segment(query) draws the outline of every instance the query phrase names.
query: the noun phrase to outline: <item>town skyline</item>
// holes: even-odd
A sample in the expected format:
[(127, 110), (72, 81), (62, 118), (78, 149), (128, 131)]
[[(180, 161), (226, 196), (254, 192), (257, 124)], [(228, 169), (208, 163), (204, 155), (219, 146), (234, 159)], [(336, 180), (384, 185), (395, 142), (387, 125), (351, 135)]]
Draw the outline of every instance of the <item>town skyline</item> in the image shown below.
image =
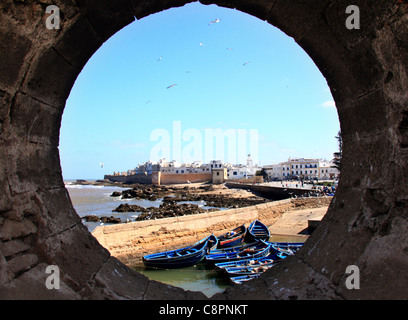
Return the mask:
[(241, 163), (228, 163), (221, 160), (212, 160), (206, 163), (201, 160), (187, 163), (182, 163), (175, 160), (167, 161), (167, 159), (163, 158), (156, 162), (149, 160), (123, 172), (119, 172), (114, 171), (112, 175), (105, 175), (105, 179), (114, 176), (151, 175), (154, 171), (169, 174), (206, 173), (212, 173), (213, 170), (226, 169), (226, 179), (240, 179), (253, 178), (264, 170), (264, 179), (271, 181), (274, 180), (288, 180), (301, 177), (307, 179), (338, 179), (340, 172), (333, 161), (320, 158), (289, 158), (285, 161), (261, 166), (254, 162), (249, 153), (245, 164)]

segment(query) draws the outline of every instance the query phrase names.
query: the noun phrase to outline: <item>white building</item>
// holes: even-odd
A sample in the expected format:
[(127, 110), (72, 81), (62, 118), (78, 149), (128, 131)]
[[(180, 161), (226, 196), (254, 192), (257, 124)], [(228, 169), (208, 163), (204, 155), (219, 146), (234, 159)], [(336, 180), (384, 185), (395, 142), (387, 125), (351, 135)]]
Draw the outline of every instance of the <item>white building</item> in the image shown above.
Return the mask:
[(311, 159), (299, 158), (293, 159), (289, 158), (287, 162), (283, 162), (276, 164), (272, 165), (264, 166), (264, 170), (265, 170), (268, 176), (269, 180), (284, 180), (296, 178), (311, 179), (333, 179), (338, 177), (339, 171), (334, 166), (332, 162), (327, 161), (319, 159)]
[(160, 165), (159, 170), (163, 173), (173, 174), (192, 173), (205, 173), (205, 172), (209, 173), (211, 172), (211, 168), (209, 164), (204, 165), (202, 161), (195, 161), (192, 163), (184, 163), (182, 164), (174, 160), (169, 162), (166, 161), (166, 159), (160, 159), (159, 163)]
[(286, 177), (286, 167), (285, 167), (281, 164), (275, 164), (271, 165), (265, 165), (263, 168), (267, 174), (269, 180), (282, 180), (282, 178), (285, 174)]
[(223, 161), (219, 160), (211, 160), (209, 164), (211, 169), (216, 169), (225, 167), (224, 166), (224, 165)]
[(136, 174), (150, 174), (154, 171), (159, 171), (163, 173), (170, 174), (197, 173), (210, 173), (214, 170), (226, 168), (226, 179), (240, 179), (251, 178), (255, 176), (257, 171), (261, 170), (258, 165), (254, 165), (249, 154), (246, 165), (242, 164), (233, 165), (225, 163), (221, 160), (212, 160), (207, 164), (205, 164), (201, 161), (195, 161), (191, 163), (184, 163), (182, 164), (174, 160), (169, 162), (165, 158), (161, 159), (156, 163), (149, 161), (143, 164), (139, 164), (135, 169), (128, 170), (127, 175)]
[(226, 165), (227, 169), (227, 178), (230, 179), (242, 179), (251, 178), (255, 176), (257, 171), (259, 171), (263, 168), (259, 168), (258, 165), (254, 165), (252, 159), (250, 155), (248, 155), (247, 162), (246, 166), (242, 164), (234, 165)]

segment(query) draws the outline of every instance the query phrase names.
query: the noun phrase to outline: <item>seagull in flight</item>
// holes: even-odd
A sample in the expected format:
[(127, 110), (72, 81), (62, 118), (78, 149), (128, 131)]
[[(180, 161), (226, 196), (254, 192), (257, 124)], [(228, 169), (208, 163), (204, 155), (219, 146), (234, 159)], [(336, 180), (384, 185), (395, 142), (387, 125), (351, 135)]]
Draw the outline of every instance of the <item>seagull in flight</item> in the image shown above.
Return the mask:
[(248, 64), (252, 62), (247, 61), (249, 62), (245, 62), (242, 66), (246, 66)]
[(199, 45), (202, 46), (206, 46), (204, 44), (200, 42)]
[(162, 60), (162, 56), (160, 56), (157, 61), (158, 62), (160, 62)]
[(215, 23), (219, 23), (221, 19), (216, 19), (212, 21), (210, 21), (208, 25), (210, 26), (210, 25)]
[(177, 86), (177, 84), (173, 84), (167, 87), (167, 89), (169, 89), (173, 87)]

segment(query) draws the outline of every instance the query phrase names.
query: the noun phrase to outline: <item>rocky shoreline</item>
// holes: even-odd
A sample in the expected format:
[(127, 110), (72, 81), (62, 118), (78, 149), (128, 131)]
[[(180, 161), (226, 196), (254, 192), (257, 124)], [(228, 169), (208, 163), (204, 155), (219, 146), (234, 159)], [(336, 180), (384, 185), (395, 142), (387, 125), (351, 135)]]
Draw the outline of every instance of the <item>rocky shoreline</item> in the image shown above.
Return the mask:
[[(136, 205), (122, 204), (113, 210), (113, 212), (140, 212), (140, 215), (134, 221), (138, 221), (196, 214), (207, 212), (217, 211), (221, 209), (229, 209), (245, 207), (263, 203), (271, 201), (252, 194), (253, 193), (244, 194), (240, 191), (232, 190), (224, 186), (214, 186), (211, 184), (205, 184), (182, 186), (161, 186), (137, 184), (126, 185), (108, 182), (104, 180), (100, 180), (91, 183), (85, 180), (80, 180), (75, 184), (90, 185), (103, 185), (125, 187), (131, 187), (121, 192), (116, 191), (111, 194), (112, 197), (120, 197), (123, 199), (134, 199), (139, 200), (143, 199), (153, 201), (162, 199), (162, 204), (158, 207), (150, 207), (146, 208)], [(87, 222), (120, 223), (122, 222), (120, 218), (110, 217), (100, 217), (91, 215), (83, 217)], [(205, 209), (196, 204), (188, 203), (183, 202), (198, 201), (211, 208)]]

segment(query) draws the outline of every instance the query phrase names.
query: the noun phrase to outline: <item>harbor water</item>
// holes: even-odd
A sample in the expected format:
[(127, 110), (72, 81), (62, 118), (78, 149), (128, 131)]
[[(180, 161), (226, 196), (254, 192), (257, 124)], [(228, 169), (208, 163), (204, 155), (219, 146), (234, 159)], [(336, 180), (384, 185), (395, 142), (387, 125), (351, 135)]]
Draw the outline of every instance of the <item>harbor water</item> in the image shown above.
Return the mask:
[[(65, 185), (69, 193), (71, 200), (76, 211), (80, 217), (84, 217), (88, 215), (103, 216), (120, 218), (124, 223), (128, 220), (132, 221), (141, 213), (133, 212), (111, 212), (122, 203), (135, 204), (144, 207), (159, 207), (162, 202), (160, 198), (154, 201), (129, 199), (120, 199), (120, 197), (110, 197), (114, 191), (122, 191), (127, 188), (107, 186), (81, 185), (76, 185), (71, 181), (66, 181)], [(217, 293), (222, 292), (231, 284), (228, 278), (219, 274), (215, 270), (206, 268), (205, 264), (201, 263), (199, 265), (178, 269), (166, 269), (162, 270), (154, 269), (146, 269), (142, 264), (133, 268), (150, 279), (182, 288), (186, 290), (203, 292), (208, 298)], [(305, 241), (305, 237), (275, 235), (271, 235), (270, 241), (289, 242), (301, 242)], [(103, 222), (87, 222), (82, 220), (84, 224), (91, 233), (98, 226), (103, 225)], [(207, 208), (204, 202), (198, 202), (188, 201), (202, 207)]]
[[(140, 212), (113, 212), (113, 210), (121, 204), (126, 203), (130, 205), (137, 205), (145, 208), (152, 207), (158, 207), (163, 203), (162, 198), (152, 201), (144, 199), (121, 199), (121, 197), (111, 197), (112, 193), (116, 191), (120, 192), (129, 188), (111, 186), (87, 185), (78, 185), (73, 181), (65, 181), (65, 186), (67, 189), (74, 207), (80, 218), (82, 218), (88, 215), (92, 215), (100, 217), (104, 216), (109, 217), (120, 218), (122, 222), (127, 222), (134, 221), (136, 217), (140, 215)], [(101, 222), (87, 222), (83, 219), (83, 223), (91, 233), (97, 226), (105, 225)], [(195, 204), (204, 209), (214, 208), (206, 205), (205, 201), (183, 201), (178, 204), (190, 203), (188, 204)], [(222, 210), (227, 208), (217, 208)]]

